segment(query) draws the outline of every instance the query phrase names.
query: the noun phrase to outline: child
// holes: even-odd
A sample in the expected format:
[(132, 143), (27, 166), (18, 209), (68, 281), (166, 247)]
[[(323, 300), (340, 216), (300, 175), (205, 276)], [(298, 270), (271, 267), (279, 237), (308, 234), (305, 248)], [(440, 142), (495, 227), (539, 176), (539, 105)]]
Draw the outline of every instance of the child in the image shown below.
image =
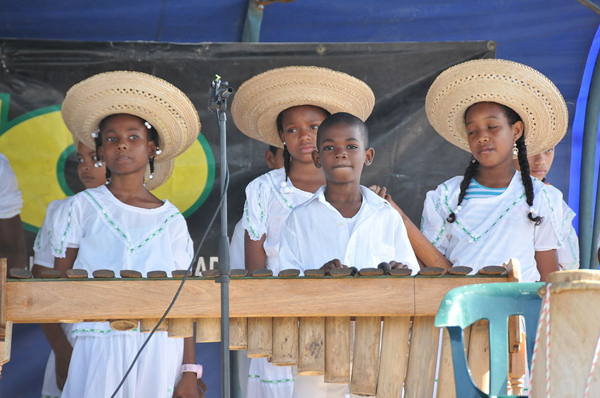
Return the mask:
[[(322, 121), (331, 113), (342, 111), (351, 113), (364, 120), (370, 115), (374, 105), (374, 96), (370, 88), (362, 81), (343, 73), (324, 68), (294, 66), (271, 70), (258, 75), (245, 82), (235, 95), (232, 105), (232, 116), (237, 128), (245, 134), (268, 144), (284, 148), (284, 168), (271, 171), (253, 180), (246, 189), (246, 202), (244, 206), (243, 225), (245, 232), (245, 266), (250, 271), (262, 268), (270, 268), (276, 276), (279, 272), (279, 243), (281, 227), (294, 207), (309, 199), (325, 181), (322, 172), (313, 165), (312, 153), (316, 148), (316, 132)], [(275, 367), (264, 358), (251, 360), (247, 392), (247, 398), (291, 398), (293, 390), (293, 376), (291, 367)]]
[[(293, 210), (282, 229), (280, 256), (282, 264), (302, 271), (323, 263), (322, 269), (327, 270), (334, 268), (353, 266), (357, 268), (374, 267), (384, 261), (390, 263), (393, 268), (408, 267), (414, 270), (418, 269), (418, 264), (401, 217), (388, 202), (367, 188), (359, 185), (363, 166), (370, 166), (374, 156), (374, 148), (369, 148), (367, 127), (361, 120), (347, 113), (336, 113), (327, 118), (318, 130), (318, 148), (313, 154), (314, 164), (323, 170), (327, 184), (318, 190), (311, 199)], [(295, 379), (294, 397), (345, 396), (347, 386), (340, 385), (344, 388), (335, 395), (330, 391), (334, 386), (323, 383), (323, 376), (303, 376)]]
[[(566, 132), (568, 117), (566, 105), (558, 89), (542, 74), (524, 65), (504, 60), (487, 59), (464, 62), (443, 72), (431, 86), (426, 99), (427, 118), (438, 133), (453, 144), (472, 153), (472, 157), (463, 177), (454, 177), (427, 194), (423, 212), (422, 231), (453, 264), (473, 267), (474, 272), (486, 265), (499, 265), (513, 257), (520, 261), (523, 281), (545, 281), (548, 274), (559, 269), (556, 251), (560, 246), (560, 223), (563, 219), (562, 210), (562, 194), (531, 177), (527, 154), (535, 155), (559, 142)], [(513, 156), (518, 157), (521, 172), (516, 171), (513, 164)]]
[[(67, 345), (65, 350), (60, 351), (58, 357), (51, 351), (46, 368), (42, 390), (42, 397), (48, 397), (57, 398), (61, 396), (61, 390), (65, 383), (71, 349), (72, 338), (71, 334), (72, 324), (61, 324), (63, 333), (67, 340), (62, 342)], [(34, 264), (32, 270), (33, 276), (40, 279), (42, 271), (52, 269), (54, 265), (54, 257), (49, 242), (50, 235), (56, 209), (68, 199), (60, 199), (49, 203), (45, 219), (34, 241)], [(77, 168), (78, 176), (86, 188), (95, 188), (106, 183), (105, 170), (104, 165), (96, 167), (98, 160), (96, 156), (96, 150), (88, 147), (80, 142), (75, 142), (78, 163)], [(40, 324), (41, 328), (45, 331), (46, 325)], [(48, 332), (52, 334), (52, 325)], [(62, 371), (57, 373), (57, 368)]]
[[(143, 73), (118, 71), (98, 74), (72, 87), (67, 94), (62, 109), (63, 120), (76, 138), (88, 146), (95, 145), (99, 161), (105, 164), (108, 184), (84, 191), (74, 196), (57, 209), (50, 241), (55, 259), (54, 267), (63, 273), (72, 268), (85, 269), (90, 273), (98, 269), (112, 269), (118, 274), (121, 269), (139, 270), (144, 274), (149, 271), (187, 269), (192, 258), (192, 243), (183, 216), (170, 202), (158, 200), (144, 185), (149, 168), (148, 180), (153, 180), (155, 172), (160, 168), (171, 169), (173, 159), (189, 147), (199, 133), (199, 118), (193, 105), (183, 93), (166, 81)], [(73, 325), (73, 344), (68, 373), (61, 398), (109, 398), (118, 385), (147, 336), (136, 329), (128, 331), (115, 331), (105, 322), (84, 322)], [(117, 395), (121, 397), (202, 397), (197, 385), (197, 369), (193, 364), (195, 344), (192, 338), (181, 339), (169, 338), (165, 332), (158, 332), (151, 339)], [(55, 339), (50, 343), (57, 354), (66, 346), (63, 340)]]
[(7, 258), (7, 271), (13, 268), (25, 268), (27, 265), (27, 257), (24, 236), (20, 216), (21, 209), (23, 205), (23, 201), (21, 193), (18, 188), (16, 176), (12, 169), (6, 156), (0, 153), (0, 186), (0, 258)]
[[(562, 203), (563, 215), (563, 219), (561, 223), (561, 247), (557, 249), (557, 254), (560, 268), (564, 270), (579, 269), (579, 246), (577, 234), (572, 224), (575, 214), (563, 199)], [(547, 184), (549, 189), (554, 189), (545, 179), (552, 165), (556, 148), (552, 147), (534, 156), (529, 156), (528, 160), (531, 169), (530, 171), (532, 176)], [(516, 158), (514, 162), (516, 169), (520, 171), (520, 167)]]

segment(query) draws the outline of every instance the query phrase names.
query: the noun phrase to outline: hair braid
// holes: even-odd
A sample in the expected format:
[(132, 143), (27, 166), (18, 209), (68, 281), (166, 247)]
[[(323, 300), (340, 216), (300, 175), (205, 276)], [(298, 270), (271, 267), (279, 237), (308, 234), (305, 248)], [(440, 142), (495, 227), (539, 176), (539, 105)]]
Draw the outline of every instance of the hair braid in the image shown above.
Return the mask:
[(456, 213), (460, 210), (460, 206), (466, 194), (467, 189), (471, 181), (477, 172), (479, 168), (479, 163), (473, 156), (470, 162), (464, 173), (464, 177), (460, 185), (460, 191), (457, 204), (456, 210), (451, 212), (446, 220), (450, 223), (454, 223), (456, 220)]
[(284, 144), (283, 154), (284, 164), (284, 168), (286, 176), (286, 182), (289, 177), (289, 175), (291, 168), (291, 156), (287, 148), (287, 144)]
[(522, 182), (525, 190), (526, 197), (526, 201), (530, 208), (528, 215), (528, 218), (537, 225), (541, 224), (544, 219), (540, 216), (536, 216), (531, 210), (533, 208), (534, 192), (532, 180), (530, 174), (530, 168), (529, 163), (527, 157), (527, 150), (524, 135), (520, 135), (522, 136), (516, 141), (516, 145), (518, 150), (518, 160), (521, 171)]

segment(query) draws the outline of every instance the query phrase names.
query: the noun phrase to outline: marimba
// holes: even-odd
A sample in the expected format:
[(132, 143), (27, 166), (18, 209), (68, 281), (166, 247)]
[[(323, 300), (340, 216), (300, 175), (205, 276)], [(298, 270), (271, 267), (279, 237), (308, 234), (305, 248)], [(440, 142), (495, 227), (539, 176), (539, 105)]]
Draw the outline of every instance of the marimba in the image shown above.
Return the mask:
[[(450, 289), (469, 284), (502, 282), (519, 280), (518, 267), (510, 261), (504, 275), (442, 276), (312, 277), (246, 277), (232, 278), (230, 286), (230, 349), (246, 349), (251, 357), (269, 357), (275, 365), (298, 365), (299, 374), (324, 374), (326, 382), (349, 383), (354, 394), (381, 397), (399, 397), (404, 388), (404, 397), (432, 397), (439, 331), (434, 325), (434, 318), (442, 298)], [(181, 281), (173, 278), (141, 279), (42, 279), (6, 280), (5, 262), (0, 283), (0, 365), (10, 360), (11, 323), (42, 323), (123, 320), (139, 320), (142, 331), (150, 331), (168, 306)], [(195, 321), (197, 341), (220, 341), (220, 286), (211, 278), (189, 277), (168, 317), (168, 324), (173, 336), (184, 337), (192, 335)], [(478, 361), (477, 369), (485, 369), (489, 362), (487, 350), (487, 329), (472, 329), (469, 361)], [(449, 347), (445, 345), (442, 354), (438, 396), (454, 396), (454, 386)]]

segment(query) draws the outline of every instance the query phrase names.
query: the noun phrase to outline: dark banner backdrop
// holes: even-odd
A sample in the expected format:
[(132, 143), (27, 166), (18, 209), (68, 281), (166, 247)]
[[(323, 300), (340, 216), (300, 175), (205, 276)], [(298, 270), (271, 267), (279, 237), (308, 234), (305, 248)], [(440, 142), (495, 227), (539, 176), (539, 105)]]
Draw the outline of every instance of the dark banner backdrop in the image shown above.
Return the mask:
[[(207, 92), (214, 75), (218, 74), (235, 89), (250, 77), (273, 68), (291, 65), (312, 65), (326, 67), (345, 72), (365, 81), (375, 91), (376, 107), (367, 122), (376, 156), (373, 165), (365, 169), (362, 183), (384, 185), (411, 219), (418, 225), (426, 192), (448, 178), (463, 173), (470, 155), (447, 143), (434, 132), (425, 117), (424, 102), (428, 88), (439, 73), (450, 66), (470, 59), (495, 57), (495, 42), (267, 44), (225, 43), (178, 44), (143, 42), (96, 42), (0, 40), (0, 151), (6, 155), (15, 169), (26, 202), (22, 215), (30, 248), (49, 201), (60, 198), (83, 189), (77, 178), (75, 159), (69, 136), (59, 115), (60, 105), (67, 90), (74, 84), (96, 73), (114, 70), (133, 70), (149, 73), (169, 81), (188, 95), (197, 108), (202, 122), (201, 137), (182, 163), (177, 163), (172, 183), (157, 196), (174, 200), (186, 217), (192, 238), (198, 243), (219, 201), (219, 134), (215, 116), (207, 112)], [(252, 140), (239, 132), (229, 115), (227, 152), (230, 172), (229, 203), (229, 234), (241, 216), (247, 183), (267, 170), (264, 161), (265, 144)], [(40, 369), (32, 370), (32, 363), (21, 356), (16, 343), (12, 361), (6, 369), (15, 369), (9, 385), (2, 383), (5, 396), (13, 396), (6, 389), (13, 384), (20, 386), (18, 397), (36, 396), (23, 391), (25, 384), (38, 391), (40, 386), (30, 381), (42, 379)], [(218, 221), (211, 229), (201, 253), (200, 265), (207, 268), (217, 266)], [(44, 351), (43, 342), (28, 341), (26, 345), (37, 344)], [(211, 391), (219, 391), (218, 382)], [(58, 182), (47, 186), (49, 180)]]

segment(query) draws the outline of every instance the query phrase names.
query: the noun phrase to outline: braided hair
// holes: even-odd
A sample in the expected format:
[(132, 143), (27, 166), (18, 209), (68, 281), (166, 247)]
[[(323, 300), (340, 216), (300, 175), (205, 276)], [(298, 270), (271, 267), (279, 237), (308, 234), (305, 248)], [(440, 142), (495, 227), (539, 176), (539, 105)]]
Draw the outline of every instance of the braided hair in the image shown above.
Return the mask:
[[(107, 121), (111, 118), (121, 114), (114, 114), (106, 117), (99, 122), (99, 127), (94, 138), (95, 147), (96, 153), (96, 157), (99, 161), (100, 158), (99, 153), (99, 149), (102, 145), (101, 133)], [(154, 142), (156, 147), (159, 148), (159, 136), (157, 130), (152, 126), (143, 119), (138, 117), (142, 122), (148, 130), (148, 140)], [(154, 155), (149, 160), (150, 169), (151, 175), (154, 171)], [(105, 174), (107, 181), (110, 181), (111, 175), (111, 170), (107, 167), (105, 168)], [(130, 115), (136, 117), (135, 115)], [(150, 126), (150, 128), (146, 127)]]
[[(292, 160), (291, 155), (288, 150), (286, 144), (284, 143), (282, 156), (283, 155), (285, 175), (286, 175), (286, 182), (289, 178), (289, 174), (291, 169), (291, 164)], [(277, 129), (280, 135), (283, 133), (283, 115), (287, 109), (279, 113), (276, 120)], [(327, 116), (332, 115), (328, 111), (318, 106), (310, 105), (320, 110)]]
[[(534, 193), (533, 185), (530, 173), (529, 163), (527, 157), (527, 151), (524, 134), (516, 141), (516, 146), (518, 150), (518, 159), (521, 172), (522, 182), (524, 186), (526, 197), (526, 202), (529, 206), (528, 218), (538, 226), (544, 219), (537, 215), (533, 207)], [(464, 177), (460, 185), (460, 191), (457, 206), (446, 219), (450, 223), (456, 222), (456, 215), (461, 209), (461, 204), (466, 194), (466, 191), (472, 179), (476, 174), (479, 169), (479, 162), (472, 156), (471, 161), (465, 172)], [(517, 122), (522, 120), (518, 114), (513, 109), (501, 104), (496, 104), (500, 106), (508, 121), (509, 126), (513, 126)], [(465, 111), (465, 117), (470, 109), (474, 104)]]

